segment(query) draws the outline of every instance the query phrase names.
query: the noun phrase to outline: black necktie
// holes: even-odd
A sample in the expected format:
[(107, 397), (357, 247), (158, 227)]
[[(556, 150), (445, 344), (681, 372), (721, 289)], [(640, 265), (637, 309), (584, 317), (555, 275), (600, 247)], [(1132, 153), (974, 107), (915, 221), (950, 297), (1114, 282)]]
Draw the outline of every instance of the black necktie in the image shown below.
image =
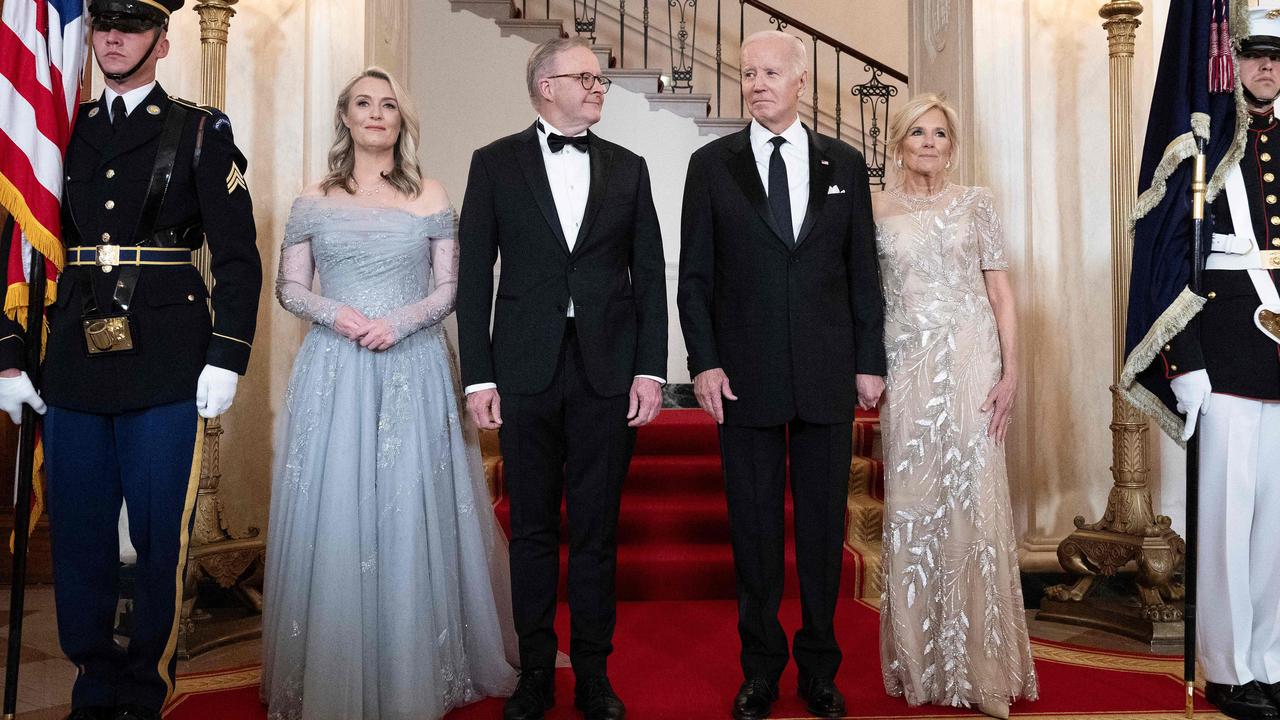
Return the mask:
[(788, 141), (780, 136), (775, 136), (769, 140), (774, 146), (770, 159), (768, 197), (770, 207), (775, 221), (784, 238), (789, 244), (794, 245), (794, 236), (792, 222), (791, 203), (786, 166), (781, 153), (781, 146)]
[(111, 123), (113, 131), (118, 131), (125, 120), (127, 113), (124, 100), (122, 96), (116, 96), (111, 105)]
[(589, 135), (584, 135), (572, 137), (567, 137), (553, 133), (548, 133), (547, 138), (548, 146), (553, 153), (559, 153), (566, 145), (570, 145), (583, 152), (587, 152), (589, 144)]

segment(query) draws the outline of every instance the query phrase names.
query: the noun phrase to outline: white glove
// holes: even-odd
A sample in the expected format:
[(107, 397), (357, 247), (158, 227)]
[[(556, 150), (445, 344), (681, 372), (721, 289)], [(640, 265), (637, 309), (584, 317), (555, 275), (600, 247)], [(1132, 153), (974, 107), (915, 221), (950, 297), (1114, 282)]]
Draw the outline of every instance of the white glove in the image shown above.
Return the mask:
[(1187, 416), (1182, 435), (1183, 442), (1190, 439), (1195, 432), (1198, 416), (1207, 413), (1212, 387), (1206, 370), (1200, 369), (1173, 378), (1170, 382), (1176, 401), (1176, 409)]
[(210, 365), (206, 365), (199, 376), (196, 394), (196, 406), (201, 417), (208, 418), (218, 417), (231, 407), (234, 397), (238, 381), (238, 376), (235, 372), (222, 368)]
[(21, 372), (17, 377), (0, 377), (0, 409), (9, 415), (14, 424), (22, 424), (22, 407), (24, 403), (31, 406), (36, 413), (43, 415), (46, 410), (46, 405), (38, 395), (25, 372)]

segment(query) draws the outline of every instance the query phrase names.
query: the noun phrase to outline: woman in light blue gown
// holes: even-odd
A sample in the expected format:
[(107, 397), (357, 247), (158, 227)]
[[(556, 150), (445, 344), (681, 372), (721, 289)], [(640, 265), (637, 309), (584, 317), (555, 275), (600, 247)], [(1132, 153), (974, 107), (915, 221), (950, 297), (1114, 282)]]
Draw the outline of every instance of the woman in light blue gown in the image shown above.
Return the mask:
[[(270, 513), (263, 634), (262, 696), (270, 718), (317, 720), (439, 718), (453, 708), (485, 696), (508, 695), (515, 683), (515, 641), (512, 627), (506, 543), (493, 515), (474, 431), (463, 426), (455, 361), (441, 323), (453, 309), (458, 275), (454, 213), (439, 182), (421, 178), (416, 160), (417, 121), (398, 82), (374, 67), (352, 80), (339, 96), (329, 174), (295, 201), (286, 226), (276, 293), (284, 309), (313, 323), (296, 357), (280, 419)], [(311, 289), (318, 270), (320, 291)]]

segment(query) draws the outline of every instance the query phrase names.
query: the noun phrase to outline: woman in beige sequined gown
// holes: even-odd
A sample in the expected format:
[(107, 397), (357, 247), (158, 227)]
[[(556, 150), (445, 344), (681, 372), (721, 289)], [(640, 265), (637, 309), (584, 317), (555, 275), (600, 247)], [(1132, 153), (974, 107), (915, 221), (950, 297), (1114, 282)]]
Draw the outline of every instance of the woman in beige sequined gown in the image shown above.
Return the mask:
[(955, 115), (937, 95), (916, 98), (899, 112), (890, 128), (890, 141), (903, 181), (876, 197), (875, 214), (886, 311), (885, 334), (889, 372), (882, 417), (886, 473), (881, 651), (885, 691), (910, 703), (974, 707), (993, 717), (1007, 717), (1011, 699), (1036, 699), (1038, 690), (1024, 615), (1003, 445), (1016, 390), (1013, 310), (1000, 224), (989, 189), (947, 183), (954, 146)]

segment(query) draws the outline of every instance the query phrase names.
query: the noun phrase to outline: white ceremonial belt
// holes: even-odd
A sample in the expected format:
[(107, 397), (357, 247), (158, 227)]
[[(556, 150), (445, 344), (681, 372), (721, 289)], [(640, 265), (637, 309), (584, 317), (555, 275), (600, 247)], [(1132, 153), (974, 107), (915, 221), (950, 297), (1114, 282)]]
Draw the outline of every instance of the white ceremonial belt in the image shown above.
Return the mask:
[(1251, 237), (1232, 234), (1212, 233), (1210, 249), (1214, 253), (1245, 254), (1256, 248), (1255, 240)]
[(1218, 251), (1211, 252), (1206, 259), (1205, 269), (1210, 270), (1273, 270), (1280, 269), (1280, 250), (1268, 250), (1262, 251), (1256, 250), (1250, 253), (1233, 253)]

